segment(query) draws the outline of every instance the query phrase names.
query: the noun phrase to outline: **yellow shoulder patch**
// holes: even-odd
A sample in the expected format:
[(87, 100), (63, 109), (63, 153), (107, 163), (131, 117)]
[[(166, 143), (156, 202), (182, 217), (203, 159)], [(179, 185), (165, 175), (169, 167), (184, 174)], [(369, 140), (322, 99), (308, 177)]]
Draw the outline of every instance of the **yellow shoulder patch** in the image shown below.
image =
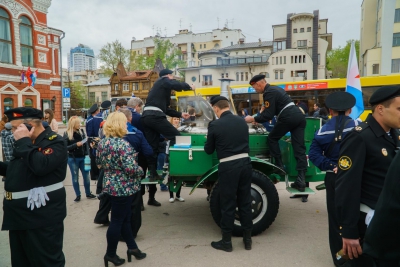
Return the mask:
[(270, 105), (271, 104), (267, 101), (264, 102), (265, 108), (268, 108)]
[(352, 163), (351, 159), (347, 156), (342, 156), (338, 161), (339, 168), (343, 170), (347, 170), (351, 168), (352, 164)]
[(55, 139), (56, 138), (57, 138), (58, 135), (54, 134), (56, 135), (53, 135), (47, 138), (51, 141)]

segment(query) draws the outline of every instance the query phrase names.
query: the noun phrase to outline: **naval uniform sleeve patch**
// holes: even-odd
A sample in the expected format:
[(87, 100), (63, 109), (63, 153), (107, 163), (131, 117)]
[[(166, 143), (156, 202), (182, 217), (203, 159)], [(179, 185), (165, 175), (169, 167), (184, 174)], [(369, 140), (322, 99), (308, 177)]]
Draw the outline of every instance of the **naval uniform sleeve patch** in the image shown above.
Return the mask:
[(352, 166), (352, 162), (350, 158), (347, 156), (343, 156), (338, 160), (339, 166), (339, 168), (343, 170), (348, 170)]
[(54, 135), (53, 135), (47, 138), (51, 141), (55, 139), (56, 137), (57, 139), (57, 134), (56, 134)]
[(264, 102), (265, 108), (268, 108), (270, 105), (271, 104), (267, 101)]
[(356, 132), (357, 131), (361, 131), (363, 128), (360, 126), (356, 126), (358, 127), (355, 127)]
[(51, 148), (46, 148), (42, 150), (42, 153), (45, 155), (49, 155), (53, 153), (53, 149)]

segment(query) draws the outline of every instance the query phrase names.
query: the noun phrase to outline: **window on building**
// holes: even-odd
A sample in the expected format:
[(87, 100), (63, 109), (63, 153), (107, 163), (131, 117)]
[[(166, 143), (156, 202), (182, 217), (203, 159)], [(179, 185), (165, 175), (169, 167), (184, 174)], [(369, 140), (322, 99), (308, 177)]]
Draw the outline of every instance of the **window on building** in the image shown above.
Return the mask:
[(236, 81), (239, 81), (239, 72), (236, 72)]
[(291, 64), (295, 63), (294, 62), (293, 56), (291, 56)]
[(373, 64), (372, 67), (372, 74), (379, 74), (379, 64)]
[(278, 71), (275, 71), (275, 78), (277, 81), (278, 77)]
[(222, 80), (224, 78), (225, 74), (226, 73), (222, 73), (221, 76)]
[(278, 65), (279, 58), (278, 57), (274, 58), (276, 59), (276, 65)]
[(269, 74), (270, 73), (266, 72), (265, 73), (266, 78), (270, 78)]
[(273, 52), (276, 52), (281, 50), (285, 50), (286, 48), (286, 42), (285, 40), (283, 41), (274, 41), (273, 44)]
[(4, 109), (4, 111), (6, 111), (10, 109), (14, 108), (14, 102), (12, 98), (5, 98), (3, 103)]
[(212, 75), (203, 75), (203, 85), (212, 85)]
[(294, 30), (293, 28), (293, 33), (297, 33), (297, 28), (295, 28)]
[(20, 26), (19, 25), (20, 31), (21, 53), (21, 57), (22, 65), (25, 66), (29, 66), (33, 67), (34, 65), (33, 49), (32, 32), (32, 26), (31, 22), (27, 17), (23, 16), (20, 17), (21, 21)]
[(300, 33), (304, 33), (304, 28), (300, 28)]
[(244, 73), (243, 72), (239, 73), (241, 74), (241, 81), (245, 80), (244, 79)]
[(139, 89), (138, 83), (132, 83), (132, 90), (134, 91), (138, 91)]
[(129, 91), (129, 83), (123, 83), (123, 91)]
[(303, 63), (307, 62), (306, 61), (306, 55), (303, 55)]
[(200, 44), (200, 49), (202, 49), (202, 44)]
[(400, 58), (396, 59), (392, 59), (392, 65), (391, 72), (394, 73), (400, 73)]
[(311, 27), (307, 27), (307, 32), (311, 32)]
[(206, 48), (206, 44), (204, 44), (204, 48)]
[(96, 102), (95, 99), (95, 92), (89, 92), (89, 104), (91, 105)]
[(32, 99), (28, 98), (26, 99), (25, 99), (24, 103), (24, 107), (33, 107), (33, 103)]
[(228, 73), (225, 73), (225, 77), (228, 78)]
[(400, 22), (400, 7), (399, 9), (395, 9), (395, 12), (394, 23), (396, 23)]
[(231, 46), (233, 46), (233, 42), (231, 42)]
[(298, 40), (297, 42), (297, 46), (300, 47), (306, 47), (307, 45), (307, 40)]
[(284, 56), (284, 63), (282, 64), (286, 64), (286, 56)]
[(8, 63), (12, 63), (12, 48), (11, 44), (10, 23), (10, 18), (8, 14), (4, 9), (0, 8), (0, 58), (0, 62)]
[(248, 81), (249, 80), (248, 73), (249, 72), (245, 72), (245, 81)]
[(282, 64), (282, 56), (280, 56), (280, 64)]
[(280, 79), (283, 79), (283, 70), (281, 70), (280, 73)]
[(298, 63), (301, 63), (302, 61), (302, 56), (299, 56), (298, 59), (299, 60)]
[(103, 92), (105, 91), (101, 92), (101, 94), (102, 102), (108, 100), (107, 92)]
[(115, 84), (114, 87), (114, 91), (117, 92), (118, 92), (118, 84)]
[(398, 33), (394, 33), (393, 36), (393, 47), (398, 46), (400, 46), (400, 32)]

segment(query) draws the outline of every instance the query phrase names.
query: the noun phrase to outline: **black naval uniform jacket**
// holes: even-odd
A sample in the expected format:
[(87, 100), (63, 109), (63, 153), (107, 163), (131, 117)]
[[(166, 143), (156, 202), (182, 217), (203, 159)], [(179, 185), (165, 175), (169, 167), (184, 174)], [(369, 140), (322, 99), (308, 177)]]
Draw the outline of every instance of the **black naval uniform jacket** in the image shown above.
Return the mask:
[(249, 134), (248, 127), (245, 121), (240, 117), (233, 114), (229, 111), (226, 111), (222, 113), (220, 118), (209, 123), (206, 144), (205, 142), (204, 149), (207, 154), (212, 154), (216, 150), (218, 159), (220, 159), (243, 153), (249, 153)]
[(396, 154), (396, 148), (400, 146), (399, 133), (396, 129), (391, 129), (389, 136), (371, 114), (365, 122), (355, 127), (350, 133), (349, 132), (341, 143), (338, 164), (338, 171), (336, 183), (336, 192), (335, 203), (338, 221), (340, 226), (339, 231), (342, 237), (352, 239), (357, 239), (361, 236), (357, 225), (360, 217), (360, 202), (374, 210), (383, 187), (387, 170)]
[(163, 113), (159, 112), (160, 111), (148, 110), (144, 111), (142, 117), (149, 115), (161, 116), (165, 117), (165, 114), (172, 117), (176, 117), (180, 118), (182, 115), (181, 113), (168, 107), (170, 106), (171, 92), (172, 90), (179, 91), (187, 91), (192, 89), (189, 84), (170, 79), (166, 77), (162, 77), (157, 80), (150, 91), (146, 100), (146, 107), (150, 106), (155, 107), (161, 109)]
[(263, 93), (263, 97), (265, 108), (263, 112), (258, 116), (254, 118), (256, 122), (261, 123), (269, 121), (273, 119), (273, 117), (279, 115), (283, 108), (290, 103), (293, 102), (287, 93), (281, 88), (276, 86), (272, 86), (268, 83), (265, 88)]
[(398, 152), (389, 168), (385, 179), (384, 186), (375, 209), (375, 213), (373, 218), (368, 227), (365, 237), (363, 249), (363, 252), (371, 256), (376, 259), (387, 261), (396, 261), (400, 263), (400, 231), (398, 230), (400, 223), (400, 152)]
[[(0, 175), (6, 176), (5, 185), (6, 192), (16, 192), (28, 190), (37, 187), (46, 186), (61, 182), (65, 179), (67, 167), (67, 149), (65, 141), (62, 137), (53, 132), (49, 126), (36, 139), (34, 145), (29, 137), (27, 137), (16, 140), (13, 154), (14, 159), (7, 163), (0, 162)], [(63, 188), (47, 193), (50, 201), (46, 201), (46, 205), (32, 210), (27, 207), (27, 198), (9, 200), (3, 199), (3, 208), (4, 212), (2, 230), (23, 230), (40, 228), (50, 226), (55, 223), (62, 222), (66, 216), (66, 192), (64, 186)]]

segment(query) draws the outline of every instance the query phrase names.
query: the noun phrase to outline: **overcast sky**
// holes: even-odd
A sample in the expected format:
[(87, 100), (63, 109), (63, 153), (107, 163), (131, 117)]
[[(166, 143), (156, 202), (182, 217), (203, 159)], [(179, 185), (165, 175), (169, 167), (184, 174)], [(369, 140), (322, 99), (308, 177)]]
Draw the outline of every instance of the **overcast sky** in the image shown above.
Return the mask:
[(165, 35), (170, 36), (177, 34), (180, 29), (191, 29), (195, 33), (209, 32), (217, 28), (219, 19), (219, 28), (223, 27), (228, 19), (229, 28), (241, 29), (246, 38), (246, 42), (258, 41), (259, 37), (264, 41), (273, 40), (272, 25), (277, 24), (286, 24), (287, 13), (311, 13), (315, 10), (319, 10), (320, 18), (328, 18), (328, 32), (333, 34), (333, 47), (344, 46), (347, 40), (360, 38), (360, 17), (362, 0), (279, 0), (250, 0), (246, 1), (240, 0), (183, 0), (179, 1), (155, 0), (149, 1), (127, 0), (115, 0), (111, 1), (99, 0), (53, 0), (48, 15), (48, 26), (62, 30), (67, 34), (62, 41), (63, 51), (63, 68), (67, 67), (67, 54), (71, 48), (81, 43), (93, 47), (96, 57), (102, 46), (117, 39), (121, 41), (126, 48), (130, 47), (132, 36), (139, 40), (149, 36), (154, 36), (157, 28), (161, 29), (161, 36)]

